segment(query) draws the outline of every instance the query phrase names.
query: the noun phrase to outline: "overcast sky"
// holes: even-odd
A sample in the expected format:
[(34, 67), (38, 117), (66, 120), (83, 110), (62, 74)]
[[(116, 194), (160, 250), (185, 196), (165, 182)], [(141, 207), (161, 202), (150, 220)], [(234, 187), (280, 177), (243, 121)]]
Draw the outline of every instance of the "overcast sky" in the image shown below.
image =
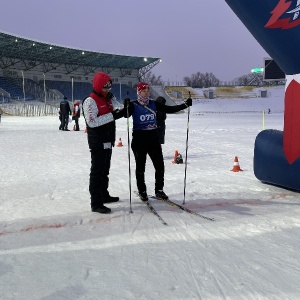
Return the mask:
[(251, 68), (263, 66), (263, 58), (269, 56), (253, 37), (229, 7), (224, 0), (125, 0), (104, 1), (100, 0), (53, 0), (49, 1), (35, 0), (12, 0), (1, 3), (0, 31), (43, 42), (47, 42), (63, 46), (88, 50), (126, 55), (145, 56), (162, 58), (162, 62), (151, 70), (157, 75), (161, 75), (163, 80), (181, 81), (183, 77), (198, 72), (211, 72), (222, 81), (229, 81), (235, 78), (250, 73)]

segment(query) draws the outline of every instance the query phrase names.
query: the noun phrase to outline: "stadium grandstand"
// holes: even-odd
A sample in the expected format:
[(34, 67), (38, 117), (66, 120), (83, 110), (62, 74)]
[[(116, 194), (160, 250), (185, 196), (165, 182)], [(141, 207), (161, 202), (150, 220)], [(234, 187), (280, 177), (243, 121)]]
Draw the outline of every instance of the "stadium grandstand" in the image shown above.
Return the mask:
[(133, 100), (136, 96), (135, 86), (140, 81), (141, 77), (149, 71), (160, 62), (160, 58), (129, 56), (96, 52), (80, 49), (76, 49), (32, 40), (2, 32), (0, 32), (0, 104), (7, 103), (20, 102), (24, 103), (41, 102), (46, 105), (57, 105), (62, 97), (66, 96), (69, 101), (82, 100), (91, 92), (92, 86), (91, 84), (93, 76), (96, 72), (102, 71), (108, 73), (113, 80), (112, 92), (118, 101), (124, 99), (127, 92)]

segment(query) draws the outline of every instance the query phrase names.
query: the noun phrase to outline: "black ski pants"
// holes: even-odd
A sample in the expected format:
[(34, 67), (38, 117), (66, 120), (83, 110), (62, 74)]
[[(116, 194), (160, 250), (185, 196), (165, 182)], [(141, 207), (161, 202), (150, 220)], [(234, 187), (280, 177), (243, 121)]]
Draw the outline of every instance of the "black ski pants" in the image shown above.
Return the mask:
[(145, 171), (147, 155), (148, 154), (153, 164), (155, 171), (155, 192), (159, 190), (163, 190), (164, 184), (164, 164), (162, 150), (161, 145), (159, 141), (158, 134), (157, 130), (152, 130), (148, 131), (141, 131), (133, 132), (133, 137), (131, 147), (135, 157), (136, 165), (136, 176), (137, 188), (139, 192), (143, 192), (147, 190), (145, 182)]
[(67, 130), (68, 128), (69, 119), (69, 115), (66, 114), (62, 114), (61, 119), (62, 117), (62, 121), (61, 124), (62, 130)]
[(91, 199), (91, 209), (99, 208), (103, 206), (103, 202), (109, 195), (108, 190), (110, 165), (111, 163), (112, 149), (96, 149), (94, 150), (90, 150), (91, 154), (91, 164), (90, 177), (89, 188)]
[(77, 117), (73, 117), (73, 119), (75, 122), (75, 131), (79, 131), (80, 130), (79, 125), (79, 118)]

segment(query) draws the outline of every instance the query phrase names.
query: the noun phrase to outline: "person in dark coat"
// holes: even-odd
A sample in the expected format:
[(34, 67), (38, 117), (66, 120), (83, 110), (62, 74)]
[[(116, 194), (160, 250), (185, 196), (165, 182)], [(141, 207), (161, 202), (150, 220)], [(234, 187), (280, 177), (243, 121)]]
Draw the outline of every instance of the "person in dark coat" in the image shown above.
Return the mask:
[(60, 103), (61, 121), (62, 119), (61, 127), (63, 131), (69, 131), (68, 127), (69, 119), (69, 115), (71, 115), (71, 111), (69, 103), (67, 100), (67, 97), (64, 97)]
[(75, 122), (75, 131), (79, 131), (80, 130), (79, 126), (80, 110), (80, 101), (78, 100), (74, 102), (74, 105), (72, 118)]
[(192, 105), (192, 99), (190, 98), (186, 100), (183, 104), (174, 106), (167, 106), (154, 100), (150, 100), (150, 88), (148, 84), (144, 82), (140, 82), (137, 87), (137, 100), (132, 102), (127, 97), (124, 102), (125, 116), (126, 117), (132, 116), (133, 121), (132, 140), (131, 147), (135, 157), (136, 165), (136, 179), (139, 196), (142, 201), (148, 201), (147, 189), (145, 182), (145, 170), (147, 154), (148, 154), (153, 164), (155, 171), (155, 194), (157, 199), (168, 199), (168, 197), (163, 190), (164, 184), (164, 173), (165, 171), (162, 151), (157, 128), (157, 112), (175, 113)]
[[(156, 116), (157, 123), (157, 127), (158, 131), (160, 144), (164, 144), (165, 142), (165, 130), (166, 128), (165, 121), (167, 117), (167, 116), (166, 112), (161, 111), (157, 111)], [(166, 104), (166, 100), (164, 97), (160, 96), (156, 98), (155, 101), (165, 105)]]
[(86, 122), (88, 142), (91, 154), (91, 163), (89, 189), (91, 198), (91, 211), (106, 214), (111, 212), (110, 208), (103, 205), (106, 203), (110, 203), (119, 201), (119, 197), (114, 197), (110, 195), (108, 191), (109, 181), (109, 175), (112, 152), (112, 149), (115, 144), (116, 135), (115, 133), (116, 129), (115, 120), (124, 117), (124, 109), (120, 110), (115, 110), (112, 102), (113, 94), (109, 92), (112, 85), (112, 80), (105, 72), (99, 72), (94, 75), (93, 82), (93, 90), (89, 97), (83, 100), (82, 109), (84, 117)]

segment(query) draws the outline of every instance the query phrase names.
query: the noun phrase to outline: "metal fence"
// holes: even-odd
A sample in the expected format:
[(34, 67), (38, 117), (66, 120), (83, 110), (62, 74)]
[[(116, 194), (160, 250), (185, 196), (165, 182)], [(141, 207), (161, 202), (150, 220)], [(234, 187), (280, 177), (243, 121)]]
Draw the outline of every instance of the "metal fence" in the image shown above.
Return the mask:
[(3, 104), (0, 104), (0, 106), (4, 114), (14, 116), (25, 116), (29, 117), (34, 116), (39, 116), (58, 115), (59, 108), (58, 110), (58, 108), (54, 106), (37, 103), (32, 104), (22, 103), (7, 103)]

